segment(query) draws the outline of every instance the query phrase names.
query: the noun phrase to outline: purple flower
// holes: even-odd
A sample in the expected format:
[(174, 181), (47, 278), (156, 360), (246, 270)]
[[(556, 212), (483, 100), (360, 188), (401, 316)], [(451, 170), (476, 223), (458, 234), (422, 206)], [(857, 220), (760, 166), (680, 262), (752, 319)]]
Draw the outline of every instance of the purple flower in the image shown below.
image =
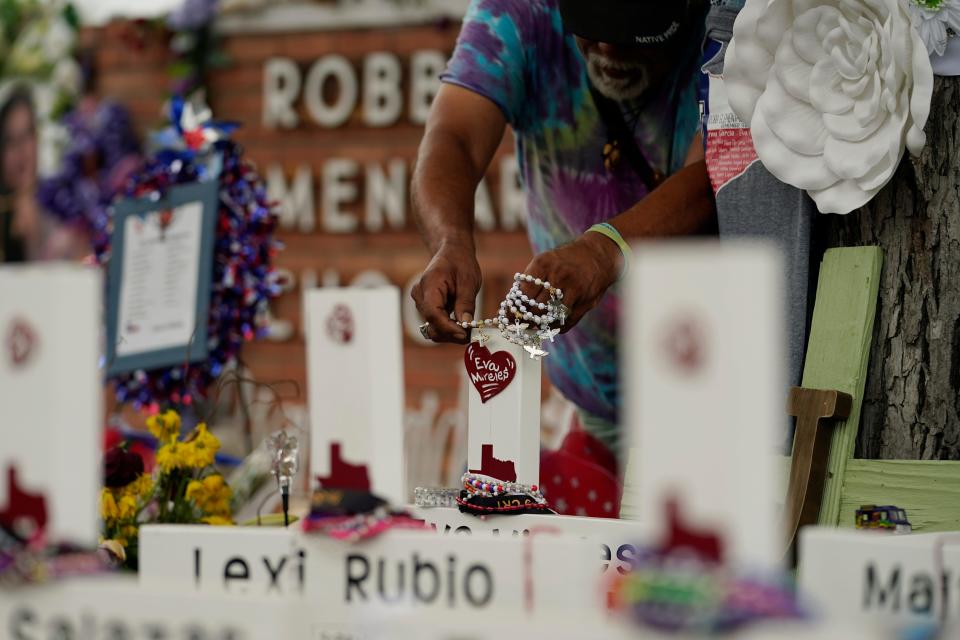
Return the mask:
[(132, 172), (138, 169), (141, 163), (139, 154), (140, 145), (127, 110), (110, 101), (97, 104), (89, 102), (83, 103), (63, 118), (70, 135), (70, 145), (63, 156), (61, 172), (40, 182), (37, 197), (42, 206), (64, 224), (79, 226), (91, 234), (94, 247), (97, 251), (109, 241), (103, 236), (109, 232), (109, 206)]
[(104, 460), (104, 485), (109, 488), (119, 488), (124, 487), (136, 480), (144, 473), (144, 463), (142, 458), (139, 454), (125, 450), (118, 445), (108, 451)]

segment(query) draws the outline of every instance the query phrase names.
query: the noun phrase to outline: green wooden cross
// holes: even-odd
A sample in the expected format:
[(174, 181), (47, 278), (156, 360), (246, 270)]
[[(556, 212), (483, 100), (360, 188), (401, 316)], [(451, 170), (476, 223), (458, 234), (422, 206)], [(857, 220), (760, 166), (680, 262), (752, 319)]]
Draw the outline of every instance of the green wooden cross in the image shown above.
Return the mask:
[(855, 459), (854, 455), (872, 339), (882, 261), (882, 250), (877, 247), (834, 248), (826, 252), (821, 266), (811, 332), (803, 376), (803, 388), (807, 390), (833, 390), (848, 394), (852, 399), (848, 417), (834, 426), (831, 436), (818, 518), (821, 525), (854, 527), (854, 510), (865, 504), (891, 504), (905, 509), (915, 531), (960, 530), (960, 462), (936, 461), (888, 461)]

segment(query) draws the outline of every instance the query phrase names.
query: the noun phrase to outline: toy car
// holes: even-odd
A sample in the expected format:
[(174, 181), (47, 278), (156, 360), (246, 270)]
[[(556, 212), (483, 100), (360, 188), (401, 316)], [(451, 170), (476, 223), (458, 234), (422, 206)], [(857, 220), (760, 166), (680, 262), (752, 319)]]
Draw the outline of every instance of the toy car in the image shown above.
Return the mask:
[(912, 527), (904, 510), (894, 506), (885, 506), (865, 505), (856, 511), (855, 524), (857, 529), (862, 529), (884, 531), (896, 534), (912, 533)]

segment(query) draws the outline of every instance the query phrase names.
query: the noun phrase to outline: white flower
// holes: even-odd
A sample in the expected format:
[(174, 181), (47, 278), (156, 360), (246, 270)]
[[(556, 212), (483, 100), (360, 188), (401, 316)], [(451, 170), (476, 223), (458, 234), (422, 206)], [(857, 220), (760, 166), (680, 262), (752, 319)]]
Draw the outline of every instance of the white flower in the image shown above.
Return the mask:
[(43, 12), (35, 15), (24, 25), (10, 46), (6, 63), (6, 72), (12, 75), (29, 76), (41, 76), (46, 74), (53, 65), (70, 54), (76, 43), (77, 36), (75, 31), (57, 10), (57, 5), (53, 4), (45, 7)]
[(726, 55), (724, 74), (732, 108), (750, 126), (758, 156), (769, 171), (782, 181), (808, 191), (822, 213), (847, 213), (867, 203), (891, 178), (906, 148), (918, 155), (925, 143), (924, 129), (932, 98), (933, 76), (929, 57), (905, 7), (897, 0), (748, 0), (734, 25), (734, 35)]
[(930, 55), (943, 56), (948, 42), (948, 27), (960, 35), (960, 0), (905, 0), (907, 7)]
[(29, 76), (40, 74), (49, 62), (43, 55), (43, 42), (46, 29), (46, 20), (37, 19), (25, 26), (10, 47), (6, 64), (6, 70), (10, 75)]
[(43, 37), (43, 50), (45, 58), (50, 62), (55, 62), (70, 55), (76, 44), (77, 35), (75, 31), (67, 22), (62, 14), (49, 17)]
[(65, 57), (55, 64), (51, 76), (52, 83), (68, 96), (75, 96), (79, 95), (82, 89), (83, 79), (83, 72), (78, 62), (73, 57)]

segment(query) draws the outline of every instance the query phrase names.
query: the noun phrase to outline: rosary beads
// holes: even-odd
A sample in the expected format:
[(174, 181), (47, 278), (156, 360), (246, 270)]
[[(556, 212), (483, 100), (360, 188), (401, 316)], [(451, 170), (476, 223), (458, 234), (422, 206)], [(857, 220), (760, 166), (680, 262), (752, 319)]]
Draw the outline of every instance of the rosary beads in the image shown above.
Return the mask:
[[(561, 326), (565, 323), (569, 310), (562, 302), (563, 292), (558, 288), (553, 287), (551, 283), (527, 274), (515, 273), (514, 282), (505, 299), (500, 303), (498, 317), (457, 323), (465, 329), (482, 329), (496, 326), (505, 339), (524, 348), (530, 355), (531, 359), (538, 360), (549, 354), (541, 348), (545, 341), (553, 342), (560, 330), (552, 327), (555, 323)], [(534, 284), (549, 292), (551, 298), (546, 302), (539, 302), (523, 293), (521, 287), (523, 282)], [(487, 339), (481, 331), (478, 339), (482, 342)]]

